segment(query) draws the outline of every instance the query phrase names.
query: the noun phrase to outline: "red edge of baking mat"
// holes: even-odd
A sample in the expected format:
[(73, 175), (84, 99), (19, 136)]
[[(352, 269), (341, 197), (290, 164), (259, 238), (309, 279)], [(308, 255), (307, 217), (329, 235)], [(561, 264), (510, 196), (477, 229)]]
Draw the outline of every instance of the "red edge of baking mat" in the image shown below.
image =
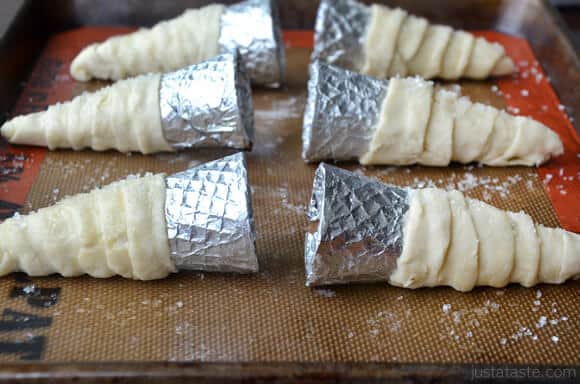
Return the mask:
[[(558, 133), (564, 144), (565, 154), (538, 168), (538, 172), (563, 228), (580, 233), (580, 159), (580, 140), (549, 82), (526, 40), (492, 31), (479, 31), (474, 33), (487, 39), (502, 44), (519, 69), (514, 76), (498, 79), (499, 90), (503, 93), (509, 112), (534, 118), (548, 126)], [(69, 73), (69, 64), (83, 46), (71, 42), (67, 32), (50, 39), (34, 71), (35, 77), (31, 78), (20, 97), (14, 110), (14, 115), (40, 110), (51, 104), (71, 99), (75, 84)], [(10, 216), (24, 203), (31, 187), (40, 169), (46, 150), (41, 148), (15, 147), (0, 141), (0, 220)], [(288, 47), (311, 48), (313, 44), (313, 31), (294, 30), (284, 32), (284, 41)], [(96, 42), (117, 34), (131, 32), (132, 28), (90, 28)]]

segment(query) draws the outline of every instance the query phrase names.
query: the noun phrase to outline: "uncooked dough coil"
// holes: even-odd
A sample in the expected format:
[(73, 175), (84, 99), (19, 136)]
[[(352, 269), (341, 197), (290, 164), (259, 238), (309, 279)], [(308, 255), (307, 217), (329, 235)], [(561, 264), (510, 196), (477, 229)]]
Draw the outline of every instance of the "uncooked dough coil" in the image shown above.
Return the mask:
[(10, 143), (43, 146), (53, 149), (60, 148), (72, 148), (76, 150), (87, 148), (99, 151), (114, 149), (124, 152), (137, 151), (146, 154), (162, 151), (174, 151), (164, 137), (159, 102), (160, 74), (151, 74), (121, 81), (93, 93), (85, 93), (68, 102), (52, 105), (45, 111), (17, 117), (5, 123), (0, 130)]
[(557, 228), (547, 228), (539, 224), (534, 224), (530, 216), (522, 212), (516, 213), (503, 211), (477, 200), (466, 198), (458, 191), (448, 192), (440, 189), (429, 188), (410, 191), (410, 208), (405, 217), (403, 247), (396, 269), (389, 278), (389, 284), (409, 288), (430, 287), (443, 285), (450, 286), (460, 291), (468, 291), (477, 286), (502, 287), (510, 283), (518, 283), (527, 287), (542, 283), (560, 284), (567, 280), (580, 278), (580, 235)]
[(71, 74), (77, 81), (87, 81), (93, 78), (117, 80), (146, 73), (167, 72), (206, 60), (218, 54), (219, 50), (218, 43), (220, 24), (220, 19), (225, 7), (222, 5), (214, 4), (198, 9), (186, 10), (182, 15), (172, 20), (160, 22), (151, 29), (143, 29), (127, 35), (113, 37), (101, 43), (96, 43), (84, 48), (71, 64)]
[(86, 274), (94, 277), (103, 278), (119, 275), (128, 278), (146, 280), (163, 278), (176, 270), (170, 256), (164, 210), (166, 186), (163, 175), (153, 175), (140, 178), (130, 178), (91, 192), (67, 198), (50, 207), (44, 208), (25, 216), (17, 216), (0, 223), (0, 276), (19, 271), (32, 276), (44, 276), (55, 273), (68, 277)]
[(359, 157), (360, 164), (412, 164), (416, 163), (435, 166), (446, 166), (452, 161), (464, 163), (474, 162), (494, 166), (524, 165), (528, 166), (537, 165), (563, 153), (563, 145), (557, 134), (544, 125), (530, 118), (512, 115), (487, 105), (472, 102), (466, 97), (459, 98), (455, 93), (444, 90), (434, 90), (433, 83), (417, 78), (394, 78), (389, 81), (376, 129), (366, 152)]
[(510, 74), (515, 70), (514, 64), (500, 44), (493, 43), (464, 31), (453, 29), (447, 26), (429, 24), (426, 19), (416, 17), (399, 8), (392, 9), (382, 5), (373, 4), (370, 11), (370, 19), (364, 39), (364, 61), (361, 72), (372, 76), (384, 78), (394, 76), (418, 75), (427, 79), (437, 77), (447, 79), (470, 78), (479, 79)]

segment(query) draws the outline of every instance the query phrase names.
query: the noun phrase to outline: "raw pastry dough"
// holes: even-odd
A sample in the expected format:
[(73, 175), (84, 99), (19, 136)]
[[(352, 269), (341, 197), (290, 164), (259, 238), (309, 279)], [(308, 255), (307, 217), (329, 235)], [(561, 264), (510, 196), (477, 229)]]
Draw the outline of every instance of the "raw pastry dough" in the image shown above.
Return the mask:
[(130, 178), (91, 192), (67, 198), (50, 207), (41, 209), (28, 215), (13, 217), (0, 224), (0, 275), (21, 271), (33, 276), (44, 276), (55, 273), (68, 277), (85, 274), (101, 278), (117, 275), (132, 279), (147, 280), (163, 278), (176, 270), (171, 260), (165, 220), (165, 181), (163, 175), (152, 175), (139, 178)]
[(491, 76), (508, 75), (516, 69), (513, 61), (507, 56), (503, 47), (496, 43), (492, 43), (482, 38), (476, 38), (470, 33), (439, 25), (430, 25), (425, 19), (416, 17), (399, 8), (392, 9), (382, 5), (373, 4), (371, 8), (371, 17), (364, 40), (364, 49), (365, 55), (362, 73), (378, 77), (418, 75), (424, 78), (440, 77), (446, 79), (456, 79), (462, 77), (481, 79)]
[(512, 282), (521, 284), (528, 287), (540, 283), (560, 284), (571, 278), (580, 279), (580, 235), (555, 228), (547, 228), (541, 225), (534, 225), (531, 218), (523, 212), (515, 213), (503, 211), (477, 200), (466, 198), (458, 191), (448, 192), (440, 189), (429, 188), (410, 191), (410, 208), (405, 218), (403, 248), (396, 267), (389, 280), (390, 284), (408, 288), (431, 287), (439, 285), (448, 285), (460, 291), (469, 291), (475, 286), (485, 286), (502, 287)]
[(446, 166), (451, 160), (463, 163), (477, 162), (488, 165), (497, 166), (524, 165), (529, 166), (541, 164), (550, 158), (563, 153), (563, 146), (557, 134), (544, 125), (530, 118), (512, 115), (489, 106), (472, 102), (466, 97), (458, 98), (456, 94), (445, 90), (433, 90), (433, 83), (416, 78), (394, 78), (389, 81), (387, 93), (383, 102), (377, 126), (366, 153), (360, 156), (360, 164), (411, 164), (416, 163), (435, 166)]
[(409, 164), (416, 163), (424, 148), (424, 140), (431, 111), (433, 88), (427, 83), (418, 79), (397, 80), (389, 83), (389, 90), (384, 101), (379, 122), (379, 127), (375, 132), (370, 144), (370, 150), (361, 157), (361, 164)]
[(136, 32), (125, 35), (112, 37), (101, 43), (93, 44), (83, 49), (71, 64), (71, 74), (77, 81), (87, 81), (93, 78), (117, 80), (146, 73), (169, 72), (190, 65), (202, 62), (218, 54), (218, 42), (220, 30), (220, 19), (225, 7), (222, 5), (214, 4), (198, 9), (187, 10), (180, 16), (171, 20), (161, 22), (150, 29), (141, 29)]
[(160, 74), (151, 74), (121, 81), (93, 93), (85, 93), (68, 102), (51, 106), (45, 111), (17, 117), (5, 123), (0, 130), (10, 143), (30, 145), (46, 146), (51, 149), (62, 148), (71, 148), (78, 150), (88, 147), (99, 151), (114, 149), (124, 152), (137, 151), (146, 154), (162, 151), (174, 151), (164, 137), (160, 113), (159, 98)]

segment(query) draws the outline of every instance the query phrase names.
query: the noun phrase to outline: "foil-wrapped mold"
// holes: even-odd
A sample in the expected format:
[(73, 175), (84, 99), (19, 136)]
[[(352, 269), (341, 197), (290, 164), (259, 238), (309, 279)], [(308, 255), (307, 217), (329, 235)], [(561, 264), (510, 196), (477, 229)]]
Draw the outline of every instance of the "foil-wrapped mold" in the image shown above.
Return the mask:
[(330, 159), (337, 161), (357, 159), (367, 151), (378, 122), (383, 101), (387, 93), (388, 81), (374, 78), (318, 61), (311, 64), (310, 69), (310, 78), (308, 84), (308, 96), (304, 115), (302, 139), (303, 143), (302, 158), (307, 161)]
[(305, 257), (306, 285), (311, 286), (357, 282), (388, 281), (389, 277), (396, 267), (396, 262), (402, 251), (404, 218), (409, 208), (407, 190), (398, 187), (381, 183), (348, 171), (322, 163), (315, 172), (312, 195), (308, 212), (308, 226), (305, 243)]
[(238, 153), (227, 157), (200, 165), (194, 168), (166, 177), (166, 197), (165, 214), (172, 261), (178, 270), (197, 270), (227, 272), (250, 273), (259, 271), (255, 245), (255, 228), (251, 200), (251, 191), (248, 183), (247, 170), (244, 154)]
[(364, 54), (364, 41), (371, 16), (370, 8), (354, 0), (322, 0), (319, 6), (315, 26), (315, 40), (312, 60), (322, 60), (332, 64), (357, 71), (363, 66)]
[(165, 139), (176, 149), (208, 147), (227, 147), (239, 149), (251, 149), (254, 138), (254, 121), (250, 82), (238, 53), (234, 51), (233, 53), (223, 54), (212, 59), (162, 76), (160, 88), (160, 109)]
[(284, 82), (286, 66), (284, 47), (278, 12), (275, 2), (271, 0), (247, 0), (227, 7), (221, 17), (220, 35), (218, 41), (220, 52), (230, 52), (239, 50), (246, 66), (250, 77), (253, 83), (260, 85), (272, 87), (280, 87)]

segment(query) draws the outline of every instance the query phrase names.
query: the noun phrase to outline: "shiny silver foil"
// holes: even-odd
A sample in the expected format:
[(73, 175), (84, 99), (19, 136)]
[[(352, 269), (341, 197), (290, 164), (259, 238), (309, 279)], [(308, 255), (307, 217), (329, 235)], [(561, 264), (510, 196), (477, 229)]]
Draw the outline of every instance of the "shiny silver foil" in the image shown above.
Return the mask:
[(253, 110), (250, 83), (238, 54), (234, 52), (216, 57), (212, 59), (162, 76), (160, 88), (160, 108), (164, 137), (175, 149), (209, 147), (229, 147), (239, 149), (251, 149), (254, 137), (254, 129)]
[(357, 174), (322, 163), (315, 173), (312, 196), (308, 212), (308, 227), (305, 243), (306, 286), (312, 286), (341, 283), (358, 282), (387, 281), (396, 266), (396, 261), (402, 250), (404, 217), (409, 208), (407, 191), (401, 188), (381, 183)]
[(277, 9), (274, 0), (247, 0), (227, 7), (221, 17), (220, 35), (218, 41), (220, 52), (231, 52), (237, 49), (241, 54), (253, 84), (273, 87), (278, 87), (284, 83), (285, 69), (285, 55), (280, 23)]
[(302, 135), (303, 145), (302, 158), (307, 161), (330, 159), (337, 161), (356, 159), (367, 151), (378, 122), (383, 101), (387, 93), (388, 81), (378, 79), (340, 68), (318, 61), (310, 65), (310, 78), (308, 84), (308, 97), (305, 110)]
[(369, 7), (354, 0), (322, 0), (319, 6), (315, 26), (315, 39), (312, 60), (322, 60), (335, 65), (357, 71), (361, 69), (364, 62), (364, 41), (371, 14)]
[(172, 261), (178, 270), (197, 270), (227, 272), (250, 273), (258, 271), (258, 263), (255, 246), (255, 231), (250, 190), (248, 183), (246, 163), (242, 152), (227, 157), (203, 164), (185, 171), (166, 177), (166, 197), (165, 214)]

